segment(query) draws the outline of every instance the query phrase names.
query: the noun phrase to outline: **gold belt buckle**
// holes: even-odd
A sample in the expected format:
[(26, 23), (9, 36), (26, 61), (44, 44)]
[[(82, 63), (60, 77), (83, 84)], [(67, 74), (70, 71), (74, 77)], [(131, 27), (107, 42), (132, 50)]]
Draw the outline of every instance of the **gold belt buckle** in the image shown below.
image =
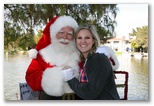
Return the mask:
[(66, 93), (62, 96), (62, 100), (75, 100), (75, 96), (74, 93)]

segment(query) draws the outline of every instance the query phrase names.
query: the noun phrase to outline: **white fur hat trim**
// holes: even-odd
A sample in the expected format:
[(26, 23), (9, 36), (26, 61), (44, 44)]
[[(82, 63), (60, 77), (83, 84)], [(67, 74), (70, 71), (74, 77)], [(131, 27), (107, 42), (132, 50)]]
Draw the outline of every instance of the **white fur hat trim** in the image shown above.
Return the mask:
[(30, 58), (35, 59), (36, 59), (38, 52), (36, 49), (32, 49), (28, 51), (28, 54)]
[(75, 31), (77, 29), (78, 25), (78, 24), (75, 20), (75, 19), (70, 16), (60, 16), (60, 17), (56, 19), (56, 20), (50, 27), (50, 32), (51, 38), (54, 37), (55, 37), (55, 36), (60, 29), (64, 27), (69, 26), (73, 28)]

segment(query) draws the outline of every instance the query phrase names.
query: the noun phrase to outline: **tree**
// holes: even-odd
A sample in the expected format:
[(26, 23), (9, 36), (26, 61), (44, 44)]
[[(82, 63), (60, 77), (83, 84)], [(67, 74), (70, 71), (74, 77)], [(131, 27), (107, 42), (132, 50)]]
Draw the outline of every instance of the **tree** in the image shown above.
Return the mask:
[(4, 49), (8, 51), (16, 51), (16, 48), (18, 48), (18, 45), (16, 41), (20, 36), (21, 27), (20, 29), (20, 27), (16, 27), (15, 24), (13, 25), (10, 23), (6, 21), (4, 21)]
[(42, 30), (38, 30), (38, 34), (36, 36), (35, 34), (34, 40), (36, 44), (37, 44), (42, 35), (43, 30), (42, 32)]
[[(29, 36), (33, 36), (33, 37), (26, 37), (27, 41), (34, 40), (34, 34), (36, 33), (34, 33), (37, 28), (42, 28), (53, 16), (62, 15), (70, 15), (77, 21), (79, 25), (84, 24), (92, 24), (96, 26), (99, 35), (102, 40), (105, 36), (110, 35), (110, 37), (112, 37), (114, 30), (115, 24), (116, 26), (116, 22), (115, 20), (118, 9), (117, 10), (116, 4), (4, 4), (4, 25), (7, 21), (17, 32), (19, 27), (21, 29), (23, 30), (19, 30), (20, 34), (20, 36)], [(7, 27), (10, 27), (7, 25), (5, 25), (6, 27), (5, 29), (9, 29)], [(3, 36), (5, 37), (9, 37), (11, 35), (9, 34), (8, 33), (9, 36)], [(19, 46), (24, 46), (23, 44)], [(20, 48), (24, 48), (26, 47), (22, 47)], [(20, 37), (23, 38), (25, 37)]]
[(148, 48), (148, 26), (143, 26), (141, 27), (137, 27), (135, 31), (135, 29), (133, 29), (132, 33), (128, 34), (131, 36), (136, 36), (136, 39), (135, 40), (131, 42), (133, 48), (143, 48), (146, 52)]

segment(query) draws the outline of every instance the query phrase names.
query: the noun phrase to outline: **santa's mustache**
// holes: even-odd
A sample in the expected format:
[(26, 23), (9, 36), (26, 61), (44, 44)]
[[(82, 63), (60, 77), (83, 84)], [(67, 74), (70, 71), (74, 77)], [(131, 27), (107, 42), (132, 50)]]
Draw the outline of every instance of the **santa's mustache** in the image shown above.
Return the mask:
[(64, 43), (69, 43), (69, 40), (68, 39), (64, 39), (62, 38), (58, 41)]

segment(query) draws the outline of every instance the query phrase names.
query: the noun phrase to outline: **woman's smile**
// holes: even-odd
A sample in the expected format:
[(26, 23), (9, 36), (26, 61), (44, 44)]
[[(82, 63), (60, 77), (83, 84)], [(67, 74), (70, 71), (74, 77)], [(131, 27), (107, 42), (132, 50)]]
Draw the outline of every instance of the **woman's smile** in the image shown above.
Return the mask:
[(76, 44), (77, 42), (77, 47), (81, 52), (84, 56), (86, 59), (88, 55), (90, 50), (91, 50), (92, 46), (94, 43), (94, 41), (90, 31), (86, 29), (82, 29), (82, 31), (81, 29), (77, 35)]

